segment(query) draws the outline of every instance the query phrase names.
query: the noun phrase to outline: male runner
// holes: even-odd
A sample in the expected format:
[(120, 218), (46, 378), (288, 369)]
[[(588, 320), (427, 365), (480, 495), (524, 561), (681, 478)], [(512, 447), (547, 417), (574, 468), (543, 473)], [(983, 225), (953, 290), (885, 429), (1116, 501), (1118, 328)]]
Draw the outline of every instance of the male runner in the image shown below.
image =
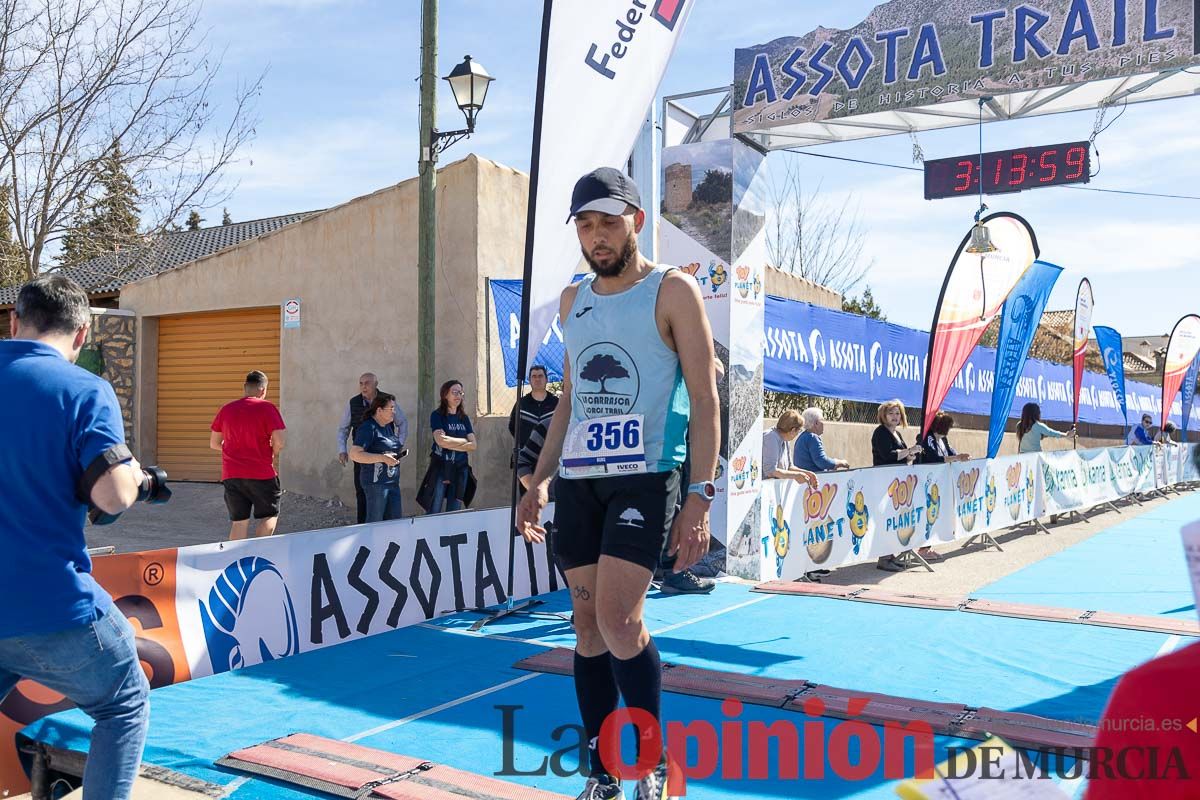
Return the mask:
[[(563, 392), (549, 428), (531, 485), (520, 505), (516, 524), (527, 541), (543, 541), (545, 531), (538, 524), (551, 478), (558, 469), (554, 548), (570, 586), (577, 639), (574, 664), (575, 689), (590, 748), (590, 777), (578, 800), (624, 799), (620, 784), (603, 762), (598, 742), (602, 723), (618, 707), (618, 699), (660, 721), (661, 665), (657, 649), (643, 622), (644, 597), (667, 536), (679, 571), (688, 568), (707, 552), (710, 538), (708, 511), (713, 496), (719, 429), (712, 336), (696, 281), (683, 272), (649, 263), (638, 251), (637, 236), (646, 222), (635, 182), (618, 170), (603, 167), (579, 179), (573, 191), (570, 213), (592, 274), (561, 293), (560, 312), (566, 349)], [(638, 781), (635, 800), (666, 800), (668, 771), (661, 741), (653, 744), (660, 748), (658, 765)], [(681, 509), (675, 514), (690, 418), (691, 483)], [(651, 743), (650, 731), (639, 731), (639, 743)]]

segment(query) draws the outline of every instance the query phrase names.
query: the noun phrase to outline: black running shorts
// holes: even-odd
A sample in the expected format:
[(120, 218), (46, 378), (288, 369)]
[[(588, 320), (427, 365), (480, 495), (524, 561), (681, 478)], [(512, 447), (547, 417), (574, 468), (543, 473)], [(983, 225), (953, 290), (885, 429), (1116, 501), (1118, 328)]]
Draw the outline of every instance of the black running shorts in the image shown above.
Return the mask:
[(244, 521), (250, 519), (252, 510), (255, 519), (263, 519), (278, 516), (281, 493), (280, 479), (276, 477), (272, 479), (256, 479), (232, 478), (224, 480), (224, 497), (231, 521)]
[(597, 563), (601, 554), (638, 564), (653, 573), (658, 563), (673, 522), (680, 490), (680, 471), (672, 471), (606, 477), (556, 480), (554, 551), (564, 571)]

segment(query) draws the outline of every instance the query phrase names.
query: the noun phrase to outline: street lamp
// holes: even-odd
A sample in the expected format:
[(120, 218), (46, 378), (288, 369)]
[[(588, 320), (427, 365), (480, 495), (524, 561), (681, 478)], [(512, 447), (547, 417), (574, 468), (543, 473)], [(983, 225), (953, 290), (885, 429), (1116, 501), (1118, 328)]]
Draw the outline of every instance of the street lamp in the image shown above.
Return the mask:
[(437, 402), (435, 385), (436, 301), (436, 165), (439, 153), (474, 132), (476, 117), (481, 110), (492, 78), (483, 67), (468, 56), (446, 76), (456, 103), (466, 117), (467, 128), (443, 133), (436, 130), (437, 110), (437, 50), (438, 0), (422, 0), (422, 49), (420, 82), (419, 193), (417, 287), (418, 318), (417, 345), (418, 397), (417, 453), (428, 453), (432, 445), (432, 433), (428, 424), (424, 424)]
[(436, 162), (438, 154), (469, 135), (474, 131), (476, 117), (483, 107), (490, 82), (494, 80), (482, 65), (472, 60), (472, 56), (468, 55), (444, 78), (449, 84), (457, 106), (463, 113), (467, 122), (467, 128), (453, 131), (440, 132), (435, 129), (430, 130), (428, 159)]

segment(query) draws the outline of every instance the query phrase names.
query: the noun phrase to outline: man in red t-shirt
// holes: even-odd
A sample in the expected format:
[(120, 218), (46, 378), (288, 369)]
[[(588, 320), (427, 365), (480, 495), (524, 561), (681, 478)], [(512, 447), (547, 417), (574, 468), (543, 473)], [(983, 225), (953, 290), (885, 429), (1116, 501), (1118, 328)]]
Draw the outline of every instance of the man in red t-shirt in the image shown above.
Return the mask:
[(1189, 800), (1200, 797), (1200, 735), (1197, 718), (1200, 714), (1200, 642), (1145, 663), (1123, 676), (1117, 684), (1102, 718), (1097, 736), (1095, 761), (1102, 758), (1107, 766), (1095, 765), (1089, 778), (1086, 800)]
[(258, 521), (254, 533), (256, 537), (273, 535), (277, 522), (281, 492), (280, 482), (273, 460), (285, 446), (285, 426), (277, 407), (265, 399), (268, 382), (267, 374), (256, 370), (246, 376), (243, 398), (221, 407), (211, 426), (210, 447), (222, 453), (222, 480), (225, 490), (224, 496), (231, 520), (231, 540), (245, 539), (248, 535), (251, 515)]

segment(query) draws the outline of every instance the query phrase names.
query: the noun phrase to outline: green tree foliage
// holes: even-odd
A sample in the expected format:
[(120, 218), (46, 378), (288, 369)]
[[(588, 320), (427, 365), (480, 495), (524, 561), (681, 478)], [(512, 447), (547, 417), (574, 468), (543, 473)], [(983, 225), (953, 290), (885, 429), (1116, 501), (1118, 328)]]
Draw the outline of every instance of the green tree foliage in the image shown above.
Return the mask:
[(199, 230), (204, 219), (202, 218), (197, 210), (193, 209), (189, 214), (186, 221), (186, 229), (190, 231)]
[(728, 203), (732, 201), (732, 173), (716, 169), (707, 169), (703, 179), (693, 192), (693, 201), (697, 203), (711, 204)]
[(136, 247), (143, 242), (139, 232), (140, 218), (138, 191), (124, 166), (119, 142), (114, 142), (99, 164), (95, 184), (98, 195), (94, 198), (82, 197), (78, 199), (72, 223), (63, 238), (59, 262), (60, 266), (73, 266), (105, 254)]
[(227, 208), (223, 208), (222, 222), (220, 223), (223, 225), (229, 225), (233, 223), (231, 216)]
[(857, 314), (878, 320), (887, 321), (882, 309), (875, 300), (869, 284), (859, 297), (843, 297), (842, 306), (843, 311)]

